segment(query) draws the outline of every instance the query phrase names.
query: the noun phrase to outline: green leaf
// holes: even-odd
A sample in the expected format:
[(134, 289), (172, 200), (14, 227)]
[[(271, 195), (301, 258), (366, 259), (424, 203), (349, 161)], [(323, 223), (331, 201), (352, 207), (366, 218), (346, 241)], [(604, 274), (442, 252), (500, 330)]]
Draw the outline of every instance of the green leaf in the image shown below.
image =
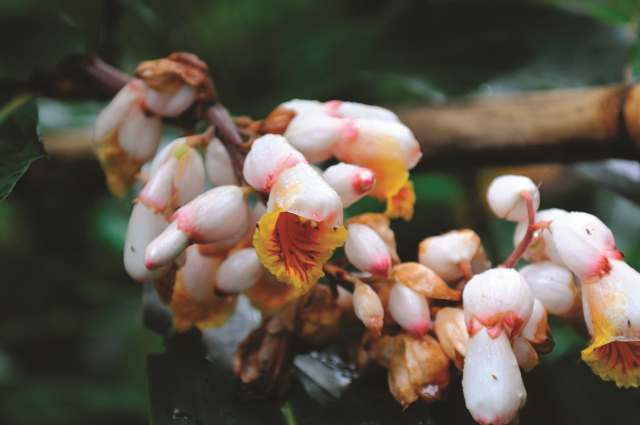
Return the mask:
[(35, 159), (46, 156), (38, 126), (38, 115), (35, 95), (25, 92), (16, 94), (14, 90), (7, 95), (8, 90), (3, 90), (8, 83), (0, 84), (0, 111), (0, 202), (10, 193), (16, 182), (26, 170), (31, 162)]

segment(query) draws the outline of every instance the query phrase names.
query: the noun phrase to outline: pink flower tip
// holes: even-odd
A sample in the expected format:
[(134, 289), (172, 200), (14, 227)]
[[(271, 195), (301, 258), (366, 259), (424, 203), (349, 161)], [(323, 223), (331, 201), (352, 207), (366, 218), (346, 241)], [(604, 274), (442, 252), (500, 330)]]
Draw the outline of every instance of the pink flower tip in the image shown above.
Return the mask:
[(421, 338), (425, 336), (429, 330), (430, 325), (430, 321), (428, 320), (420, 320), (411, 326), (407, 329), (413, 336), (417, 338)]

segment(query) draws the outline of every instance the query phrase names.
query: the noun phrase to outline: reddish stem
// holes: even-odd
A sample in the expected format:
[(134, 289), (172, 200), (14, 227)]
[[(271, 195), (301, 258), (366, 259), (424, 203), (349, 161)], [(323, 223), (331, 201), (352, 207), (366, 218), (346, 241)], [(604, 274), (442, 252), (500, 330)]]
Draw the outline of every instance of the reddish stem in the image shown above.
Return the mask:
[(529, 225), (526, 233), (523, 239), (503, 264), (498, 267), (503, 268), (513, 268), (515, 265), (526, 251), (531, 243), (533, 239), (534, 232), (537, 230), (535, 222), (535, 213), (531, 196), (529, 192), (525, 190), (520, 192), (520, 196), (525, 200), (527, 207)]

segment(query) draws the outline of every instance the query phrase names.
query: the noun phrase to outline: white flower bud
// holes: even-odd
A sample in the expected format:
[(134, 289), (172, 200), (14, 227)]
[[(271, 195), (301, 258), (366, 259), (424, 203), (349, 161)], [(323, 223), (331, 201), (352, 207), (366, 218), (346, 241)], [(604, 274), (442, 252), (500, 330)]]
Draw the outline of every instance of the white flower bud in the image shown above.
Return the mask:
[(182, 282), (186, 290), (193, 299), (204, 304), (211, 302), (215, 298), (214, 291), (214, 285), (216, 273), (224, 260), (224, 256), (208, 256), (201, 253), (197, 246), (191, 246), (186, 249), (186, 263), (179, 269), (182, 276)]
[(320, 109), (322, 107), (322, 103), (318, 101), (314, 100), (309, 100), (293, 99), (293, 100), (283, 103), (280, 106), (284, 107), (285, 109), (292, 110), (297, 114), (301, 114), (310, 108)]
[(165, 211), (170, 205), (173, 191), (173, 182), (178, 162), (178, 159), (171, 157), (165, 163), (160, 166), (149, 180), (140, 193), (140, 201), (153, 208), (160, 213)]
[(116, 130), (125, 118), (127, 114), (137, 100), (143, 91), (142, 89), (144, 85), (141, 80), (135, 80), (125, 85), (116, 95), (111, 101), (98, 115), (94, 124), (94, 141), (100, 141), (107, 137), (111, 133)]
[(239, 250), (232, 254), (225, 260), (217, 271), (215, 287), (217, 291), (227, 294), (237, 294), (253, 286), (262, 274), (264, 268), (257, 255), (254, 248), (252, 247)]
[(375, 174), (371, 169), (343, 163), (339, 163), (326, 169), (322, 175), (325, 180), (340, 196), (344, 208), (348, 207), (371, 191), (375, 184)]
[(285, 138), (279, 135), (269, 134), (255, 140), (252, 145), (251, 150), (245, 160), (243, 171), (244, 176), (246, 180), (251, 186), (260, 191), (269, 192), (277, 179), (279, 174), (283, 169), (292, 167), (299, 163), (308, 163), (303, 155), (289, 144)]
[(179, 207), (185, 205), (197, 196), (201, 194), (204, 188), (206, 178), (203, 160), (199, 153), (193, 148), (189, 148), (185, 154), (179, 160), (173, 182), (174, 189), (177, 194), (176, 202)]
[(393, 121), (398, 122), (400, 121), (396, 114), (389, 110), (381, 107), (352, 102), (340, 101), (331, 101), (324, 104), (325, 109), (342, 118), (361, 118), (385, 121)]
[(342, 119), (330, 116), (322, 110), (314, 108), (307, 108), (303, 112), (299, 113), (292, 119), (283, 135), (291, 145), (302, 153), (310, 162), (315, 163), (323, 162), (333, 156), (332, 151), (333, 145), (343, 138), (345, 123)]
[[(539, 262), (549, 259), (560, 265), (563, 265), (551, 236), (550, 232), (546, 229), (540, 229), (535, 232), (531, 243), (522, 258), (532, 262)], [(535, 215), (535, 222), (550, 221), (559, 218), (568, 213), (564, 210), (560, 209), (549, 209), (538, 211)], [(515, 229), (513, 241), (516, 248), (523, 240), (529, 226), (528, 219), (519, 222)]]
[(516, 339), (513, 345), (513, 351), (519, 366), (523, 368), (527, 372), (533, 369), (539, 362), (539, 358), (537, 353), (529, 341), (521, 335), (516, 338)]
[(538, 299), (534, 299), (534, 305), (530, 317), (521, 334), (526, 340), (536, 343), (540, 343), (544, 342), (546, 338), (539, 334), (540, 329), (547, 326), (547, 318), (546, 311), (542, 303)]
[[(389, 140), (394, 140), (400, 151), (400, 158), (408, 169), (412, 169), (418, 163), (422, 156), (419, 145), (410, 129), (400, 122), (375, 120), (362, 118), (353, 120), (353, 126), (357, 135), (357, 140), (348, 143), (356, 143), (365, 146), (380, 146), (380, 139)], [(384, 155), (389, 155), (391, 152), (374, 152)]]
[(419, 246), (419, 262), (432, 270), (446, 281), (452, 282), (463, 277), (463, 272), (459, 265), (463, 261), (471, 262), (481, 249), (481, 245), (479, 237), (472, 231), (467, 229), (459, 230), (451, 231), (442, 235), (427, 238), (422, 241)]
[(206, 192), (175, 212), (171, 218), (172, 222), (170, 226), (147, 247), (145, 254), (145, 264), (150, 270), (167, 266), (191, 243), (206, 244), (230, 238), (239, 233), (244, 226), (247, 219), (248, 209), (241, 189), (236, 186), (221, 186)]
[(342, 227), (343, 217), (343, 210), (340, 198), (336, 192), (327, 183), (309, 164), (300, 162), (293, 166), (282, 170), (278, 175), (277, 180), (272, 188), (267, 207), (267, 211), (272, 212), (277, 207), (296, 215), (316, 221), (324, 221), (328, 227)]
[(125, 239), (124, 254), (124, 265), (127, 272), (133, 279), (139, 282), (151, 281), (160, 277), (164, 272), (164, 270), (158, 270), (150, 271), (145, 267), (144, 254), (147, 245), (166, 229), (169, 224), (168, 220), (161, 214), (155, 214), (153, 209), (141, 202), (137, 202), (134, 206), (129, 222)]
[(609, 259), (621, 260), (622, 256), (616, 249), (614, 236), (608, 227), (596, 217), (590, 214), (577, 212), (571, 212), (553, 221), (549, 228), (560, 257), (565, 265), (582, 280), (586, 283), (608, 274), (610, 267)]
[(205, 163), (207, 174), (211, 183), (217, 186), (235, 184), (236, 178), (234, 173), (230, 156), (223, 144), (218, 138), (213, 138), (210, 142), (206, 150)]
[(424, 336), (428, 332), (430, 325), (430, 312), (428, 303), (426, 298), (406, 286), (399, 284), (395, 284), (391, 290), (389, 298), (389, 311), (393, 319), (404, 329), (418, 337)]
[(515, 339), (523, 329), (531, 315), (534, 303), (534, 298), (528, 284), (520, 274), (513, 269), (503, 268), (489, 270), (481, 274), (475, 275), (466, 285), (463, 292), (463, 301), (465, 316), (465, 321), (470, 335), (474, 335), (482, 327), (487, 327), (491, 336), (495, 337), (504, 330), (511, 339)]
[(168, 117), (177, 117), (189, 108), (196, 99), (197, 95), (195, 89), (189, 85), (184, 85), (175, 91), (159, 92), (153, 89), (149, 89), (146, 95), (145, 104), (148, 109), (159, 116)]
[(346, 256), (353, 265), (360, 270), (376, 276), (387, 277), (391, 270), (391, 260), (389, 252), (385, 243), (379, 235), (372, 229), (366, 225), (353, 223), (347, 226), (349, 234), (344, 246)]
[(161, 137), (162, 125), (160, 117), (156, 116), (147, 116), (139, 107), (131, 107), (121, 124), (118, 134), (118, 142), (127, 155), (139, 162), (143, 163), (152, 158), (156, 151), (160, 142)]
[(552, 314), (562, 316), (571, 316), (579, 307), (581, 302), (578, 290), (574, 282), (573, 275), (569, 270), (550, 261), (544, 261), (542, 262), (528, 265), (522, 268), (519, 272), (525, 279), (531, 288), (534, 296), (542, 303), (547, 311)]
[(526, 191), (530, 194), (532, 201), (534, 211), (537, 211), (540, 201), (540, 196), (537, 186), (528, 177), (512, 175), (503, 175), (494, 179), (487, 190), (487, 199), (490, 207), (496, 216), (512, 221), (523, 221), (528, 219), (528, 213), (526, 201), (522, 197), (521, 192)]
[(364, 324), (367, 328), (380, 335), (383, 324), (384, 309), (380, 299), (374, 290), (368, 285), (361, 282), (358, 282), (355, 286), (353, 294), (353, 307), (356, 315)]
[(526, 404), (526, 392), (516, 358), (507, 335), (500, 333), (495, 339), (489, 334), (486, 328), (482, 328), (469, 339), (464, 365), (464, 370), (462, 382), (466, 406), (475, 420), (481, 424), (507, 425), (516, 417), (518, 411)]

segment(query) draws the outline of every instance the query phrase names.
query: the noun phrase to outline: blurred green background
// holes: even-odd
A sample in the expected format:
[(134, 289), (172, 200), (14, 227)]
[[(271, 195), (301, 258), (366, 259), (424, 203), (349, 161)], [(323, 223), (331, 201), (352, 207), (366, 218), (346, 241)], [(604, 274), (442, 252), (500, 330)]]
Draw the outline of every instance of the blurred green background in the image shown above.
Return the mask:
[[(0, 207), (0, 424), (136, 424), (149, 422), (145, 355), (164, 351), (161, 337), (141, 327), (141, 287), (126, 276), (120, 259), (132, 199), (117, 202), (108, 195), (99, 166), (90, 151), (91, 125), (103, 102), (52, 100), (23, 91), (33, 67), (50, 68), (68, 53), (91, 52), (131, 74), (139, 61), (166, 56), (175, 51), (191, 51), (209, 64), (219, 96), (233, 114), (262, 118), (280, 102), (295, 98), (350, 100), (383, 105), (441, 102), (451, 97), (610, 84), (638, 75), (640, 52), (636, 42), (638, 1), (396, 0), (287, 0), (163, 1), (119, 0), (90, 1), (1, 0), (0, 11), (0, 168), (10, 179), (0, 179), (0, 200), (33, 159), (43, 154), (40, 133), (50, 158), (35, 161)], [(464, 226), (478, 231), (494, 263), (506, 258), (511, 249), (512, 225), (493, 218), (484, 205), (484, 191), (491, 178), (505, 171), (524, 173), (542, 182), (542, 206), (593, 212), (610, 225), (629, 263), (640, 269), (640, 207), (609, 190), (584, 181), (571, 167), (548, 164), (514, 169), (460, 169), (413, 175), (418, 200), (413, 222), (394, 221), (401, 259), (409, 262), (417, 257), (417, 244), (425, 237)], [(613, 383), (599, 381), (578, 358), (584, 344), (568, 327), (552, 322), (558, 347), (524, 378), (530, 399), (521, 416), (523, 423), (569, 424), (636, 423), (640, 413), (639, 390), (618, 390)], [(449, 402), (433, 404), (427, 423), (473, 423), (463, 404), (459, 382), (453, 386)], [(350, 214), (383, 207), (365, 199), (348, 210)], [(166, 128), (165, 138), (177, 136), (177, 129)], [(178, 416), (173, 423), (188, 423)]]

